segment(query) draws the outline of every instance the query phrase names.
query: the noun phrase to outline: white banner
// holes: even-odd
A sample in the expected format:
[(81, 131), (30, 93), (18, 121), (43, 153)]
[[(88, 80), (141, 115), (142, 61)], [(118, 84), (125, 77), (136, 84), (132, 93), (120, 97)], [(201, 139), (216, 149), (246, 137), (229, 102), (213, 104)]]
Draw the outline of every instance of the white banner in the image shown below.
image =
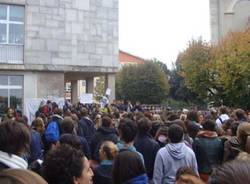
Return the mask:
[(93, 102), (93, 94), (91, 93), (83, 93), (82, 95), (81, 93), (80, 99), (80, 103), (85, 104), (92, 104)]

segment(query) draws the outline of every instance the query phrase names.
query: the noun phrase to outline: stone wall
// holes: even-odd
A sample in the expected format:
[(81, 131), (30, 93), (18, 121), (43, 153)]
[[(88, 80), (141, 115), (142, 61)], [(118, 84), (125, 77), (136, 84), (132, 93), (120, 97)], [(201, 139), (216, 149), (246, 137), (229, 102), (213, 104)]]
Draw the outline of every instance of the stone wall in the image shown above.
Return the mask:
[(25, 5), (25, 12), (26, 16), (25, 27), (25, 37), (24, 64), (55, 65), (95, 66), (100, 67), (118, 67), (118, 0), (25, 0), (0, 0), (0, 3), (22, 4)]
[(250, 1), (238, 0), (210, 0), (210, 13), (211, 35), (211, 42), (216, 43), (228, 33), (228, 32), (233, 31), (243, 31), (249, 25), (250, 17)]

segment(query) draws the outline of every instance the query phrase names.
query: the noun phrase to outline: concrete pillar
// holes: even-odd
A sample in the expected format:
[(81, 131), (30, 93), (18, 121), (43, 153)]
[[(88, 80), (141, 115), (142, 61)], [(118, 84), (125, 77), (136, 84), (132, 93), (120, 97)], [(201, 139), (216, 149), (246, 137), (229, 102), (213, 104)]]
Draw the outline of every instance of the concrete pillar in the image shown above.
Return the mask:
[(78, 102), (78, 81), (76, 80), (72, 80), (71, 83), (71, 102), (74, 104)]
[(105, 75), (105, 93), (107, 88), (111, 89), (111, 93), (109, 97), (109, 102), (112, 103), (113, 101), (114, 99), (115, 101), (115, 74), (109, 74)]
[(94, 93), (94, 77), (88, 77), (90, 78), (86, 78), (86, 93)]

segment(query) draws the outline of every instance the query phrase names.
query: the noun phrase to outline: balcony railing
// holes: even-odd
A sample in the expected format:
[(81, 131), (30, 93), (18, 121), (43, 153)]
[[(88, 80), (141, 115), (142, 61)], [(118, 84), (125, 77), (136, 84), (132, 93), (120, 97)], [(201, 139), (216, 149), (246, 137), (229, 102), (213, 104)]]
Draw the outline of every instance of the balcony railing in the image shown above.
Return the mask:
[(22, 45), (14, 45), (4, 44), (0, 44), (0, 63), (15, 64), (23, 64), (24, 58), (24, 46)]

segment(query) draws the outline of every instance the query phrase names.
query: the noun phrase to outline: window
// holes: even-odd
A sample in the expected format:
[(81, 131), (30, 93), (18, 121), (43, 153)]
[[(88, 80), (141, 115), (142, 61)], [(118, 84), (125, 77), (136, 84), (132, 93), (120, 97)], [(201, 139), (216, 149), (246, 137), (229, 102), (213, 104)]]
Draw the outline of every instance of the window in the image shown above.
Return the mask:
[(0, 4), (0, 44), (12, 44), (23, 45), (24, 41), (24, 7), (22, 6), (12, 5)]
[(0, 75), (0, 114), (4, 114), (7, 107), (11, 107), (17, 109), (22, 109), (23, 93), (23, 76), (14, 76)]

